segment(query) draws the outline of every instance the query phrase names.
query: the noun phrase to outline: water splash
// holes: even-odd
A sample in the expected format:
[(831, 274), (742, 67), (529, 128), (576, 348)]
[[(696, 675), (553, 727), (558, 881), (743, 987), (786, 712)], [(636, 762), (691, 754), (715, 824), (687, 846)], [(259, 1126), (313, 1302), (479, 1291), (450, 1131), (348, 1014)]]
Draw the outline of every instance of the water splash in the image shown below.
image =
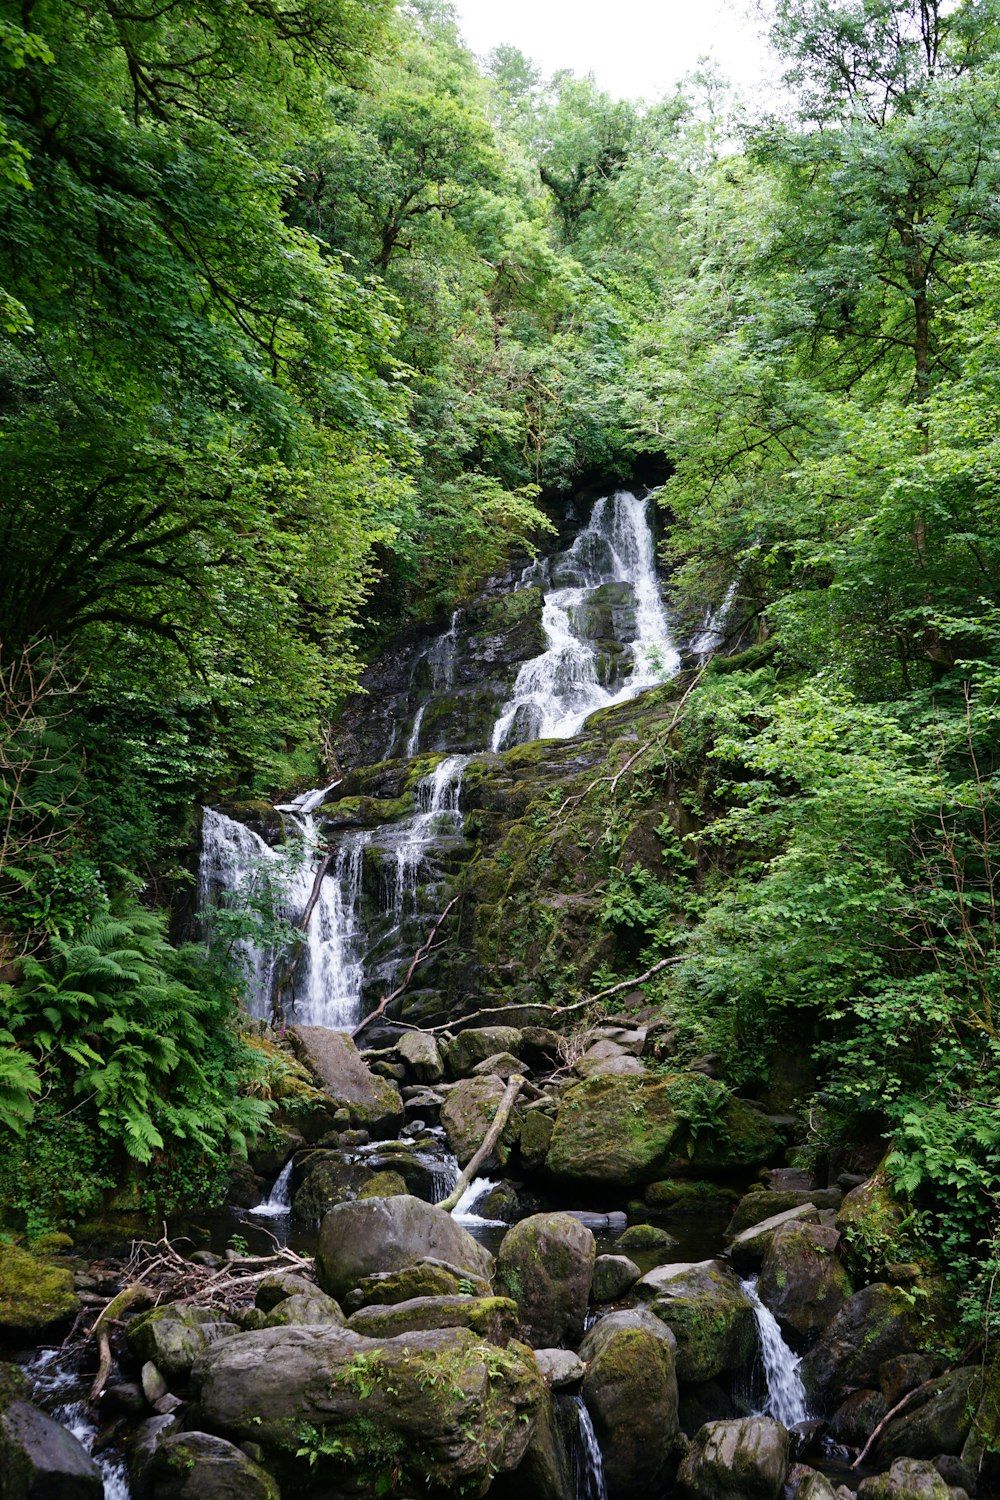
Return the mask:
[(795, 1355), (785, 1342), (777, 1322), (770, 1310), (762, 1303), (757, 1291), (757, 1277), (751, 1277), (741, 1283), (743, 1291), (753, 1306), (757, 1324), (759, 1344), (767, 1392), (763, 1413), (774, 1418), (788, 1428), (808, 1420), (810, 1415), (806, 1393), (799, 1372), (801, 1358)]
[(78, 1440), (100, 1469), (103, 1483), (103, 1500), (131, 1500), (131, 1491), (125, 1459), (120, 1452), (110, 1449), (95, 1451), (98, 1429), (91, 1407), (83, 1395), (90, 1383), (90, 1377), (84, 1378), (78, 1370), (67, 1364), (65, 1351), (56, 1347), (41, 1350), (23, 1369), (32, 1386), (33, 1399)]
[(394, 923), (398, 926), (407, 912), (416, 910), (419, 872), (430, 846), (441, 833), (457, 833), (461, 831), (462, 819), (460, 808), (462, 778), (470, 757), (463, 754), (444, 758), (427, 777), (422, 778), (417, 788), (416, 813), (400, 827), (397, 844), (393, 904)]
[(474, 1211), (475, 1205), (497, 1187), (497, 1183), (486, 1177), (477, 1177), (467, 1186), (458, 1202), (451, 1211), (452, 1217), (465, 1226), (493, 1227), (502, 1226), (505, 1221), (478, 1216)]
[[(541, 568), (536, 564), (526, 571), (521, 583), (555, 583), (543, 597), (542, 624), (547, 644), (546, 651), (521, 666), (511, 696), (494, 723), (490, 743), (494, 752), (536, 738), (565, 738), (577, 733), (592, 712), (627, 700), (677, 672), (680, 663), (662, 601), (655, 563), (655, 549), (644, 502), (626, 491), (596, 501), (590, 521), (568, 550)], [(618, 643), (626, 648), (630, 669), (616, 687), (601, 681), (603, 667), (596, 645), (581, 626), (599, 588), (614, 583), (630, 585), (633, 608), (629, 638)]]
[(289, 1159), (276, 1180), (267, 1199), (249, 1211), (256, 1217), (286, 1217), (291, 1214), (292, 1204), (291, 1182), (293, 1170), (293, 1160)]

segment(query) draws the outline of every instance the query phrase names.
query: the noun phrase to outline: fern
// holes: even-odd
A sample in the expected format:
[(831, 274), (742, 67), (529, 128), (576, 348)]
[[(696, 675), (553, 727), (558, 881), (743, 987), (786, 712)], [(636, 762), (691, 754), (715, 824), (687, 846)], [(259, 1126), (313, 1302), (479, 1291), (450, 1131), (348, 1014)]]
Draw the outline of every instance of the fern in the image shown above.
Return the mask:
[(40, 1092), (41, 1084), (38, 1074), (28, 1057), (14, 1044), (14, 1039), (8, 1031), (0, 1031), (0, 1124), (17, 1135), (23, 1135), (27, 1125), (33, 1121), (35, 1112), (32, 1097)]

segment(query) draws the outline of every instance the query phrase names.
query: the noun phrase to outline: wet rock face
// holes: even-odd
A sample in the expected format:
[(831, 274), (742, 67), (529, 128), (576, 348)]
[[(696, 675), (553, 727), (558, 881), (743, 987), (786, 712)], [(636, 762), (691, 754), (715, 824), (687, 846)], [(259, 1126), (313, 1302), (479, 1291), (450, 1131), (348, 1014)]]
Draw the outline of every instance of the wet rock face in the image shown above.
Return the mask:
[(939, 1454), (959, 1455), (969, 1432), (973, 1414), (978, 1404), (982, 1383), (980, 1371), (974, 1367), (964, 1367), (941, 1377), (914, 1399), (912, 1409), (904, 1411), (884, 1431), (875, 1448), (876, 1461), (883, 1463), (901, 1456), (931, 1458)]
[(918, 1322), (910, 1299), (896, 1287), (876, 1283), (859, 1291), (845, 1303), (806, 1355), (801, 1370), (803, 1382), (813, 1401), (828, 1406), (844, 1398), (852, 1389), (876, 1386), (879, 1367), (888, 1359), (918, 1350), (920, 1338)]
[(697, 1434), (678, 1471), (677, 1490), (683, 1500), (779, 1500), (788, 1466), (789, 1435), (781, 1424), (767, 1417), (753, 1417), (740, 1420), (708, 1423)]
[(520, 1222), (506, 1234), (498, 1251), (496, 1281), (517, 1304), (520, 1326), (524, 1340), (537, 1348), (576, 1343), (581, 1335), (589, 1299), (595, 1256), (594, 1234), (565, 1212), (534, 1215)]
[(15, 1400), (8, 1405), (0, 1418), (0, 1495), (5, 1500), (94, 1500), (103, 1500), (104, 1486), (100, 1470), (77, 1439), (64, 1427), (26, 1401)]
[(718, 1261), (689, 1265), (661, 1266), (641, 1279), (636, 1288), (639, 1295), (650, 1300), (651, 1311), (671, 1329), (677, 1341), (677, 1375), (685, 1384), (712, 1381), (725, 1372), (741, 1368), (750, 1358), (756, 1345), (756, 1323), (753, 1308), (735, 1276)]
[(658, 1489), (667, 1471), (678, 1427), (678, 1395), (673, 1346), (669, 1331), (645, 1310), (607, 1314), (588, 1334), (579, 1351), (587, 1367), (582, 1392), (602, 1451), (609, 1493), (624, 1500), (641, 1500)]
[(334, 1493), (373, 1493), (382, 1472), (396, 1472), (400, 1493), (454, 1492), (472, 1496), (483, 1494), (492, 1475), (515, 1468), (524, 1456), (539, 1412), (548, 1395), (530, 1350), (513, 1343), (501, 1349), (460, 1328), (411, 1333), (375, 1341), (344, 1328), (279, 1328), (244, 1334), (206, 1353), (194, 1368), (200, 1409), (206, 1425), (236, 1443), (259, 1443), (267, 1466), (285, 1485), (306, 1482)]
[(851, 1292), (851, 1281), (836, 1255), (840, 1234), (833, 1226), (786, 1222), (775, 1230), (764, 1258), (758, 1288), (759, 1297), (774, 1314), (783, 1331), (805, 1336), (817, 1332), (827, 1325)]
[(363, 1278), (374, 1273), (399, 1270), (416, 1264), (425, 1257), (434, 1257), (475, 1276), (489, 1276), (493, 1258), (449, 1214), (412, 1196), (398, 1196), (389, 1198), (360, 1200), (335, 1206), (323, 1219), (316, 1261), (317, 1276), (322, 1287), (338, 1300)]

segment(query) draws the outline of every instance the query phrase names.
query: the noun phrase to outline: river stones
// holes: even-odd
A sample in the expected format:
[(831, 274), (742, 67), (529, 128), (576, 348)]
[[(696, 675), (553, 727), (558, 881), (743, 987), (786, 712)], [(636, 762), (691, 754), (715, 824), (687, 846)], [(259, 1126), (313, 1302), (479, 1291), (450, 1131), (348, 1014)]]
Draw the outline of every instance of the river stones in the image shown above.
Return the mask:
[(313, 1026), (294, 1026), (287, 1029), (290, 1042), (297, 1054), (305, 1060), (327, 1096), (348, 1112), (352, 1126), (362, 1127), (377, 1135), (390, 1135), (403, 1124), (404, 1113), (399, 1091), (393, 1083), (372, 1073), (361, 1057), (352, 1039), (346, 1033)]
[(281, 1300), (265, 1317), (263, 1326), (272, 1327), (331, 1324), (343, 1325), (346, 1320), (338, 1303), (314, 1286), (309, 1293), (295, 1294)]
[(133, 1357), (141, 1363), (151, 1362), (168, 1381), (186, 1379), (197, 1357), (214, 1342), (234, 1335), (238, 1330), (225, 1316), (214, 1310), (171, 1304), (155, 1308), (130, 1322), (126, 1330), (126, 1340)]
[(781, 1494), (788, 1465), (789, 1435), (781, 1424), (767, 1417), (752, 1417), (739, 1420), (707, 1423), (696, 1435), (677, 1473), (677, 1491), (684, 1500), (777, 1500)]
[(412, 1031), (403, 1033), (396, 1043), (396, 1052), (412, 1073), (417, 1082), (432, 1085), (441, 1081), (444, 1076), (444, 1063), (440, 1049), (434, 1037), (423, 1032)]
[(641, 1277), (641, 1269), (625, 1255), (602, 1255), (595, 1258), (590, 1300), (597, 1303), (610, 1302), (622, 1297)]
[(0, 1338), (27, 1344), (58, 1325), (72, 1320), (79, 1307), (71, 1271), (9, 1243), (0, 1243)]
[(535, 1356), (540, 1371), (547, 1384), (555, 1391), (577, 1385), (582, 1381), (585, 1371), (585, 1365), (581, 1358), (571, 1350), (559, 1348), (534, 1349)]
[[(447, 1135), (450, 1148), (461, 1165), (466, 1165), (479, 1149), (492, 1123), (505, 1092), (505, 1084), (500, 1078), (492, 1076), (463, 1079), (450, 1090), (440, 1113), (440, 1119)], [(505, 1161), (506, 1151), (502, 1138), (497, 1144), (496, 1153), (501, 1162)]]
[(401, 1270), (431, 1256), (475, 1276), (489, 1277), (493, 1258), (448, 1213), (413, 1196), (402, 1195), (344, 1203), (333, 1208), (323, 1220), (316, 1260), (317, 1275), (322, 1288), (338, 1299), (372, 1273)]
[(819, 1223), (819, 1212), (811, 1202), (784, 1210), (739, 1232), (729, 1245), (729, 1256), (735, 1268), (744, 1276), (760, 1268), (775, 1232), (786, 1224), (793, 1223), (815, 1224)]
[(530, 1350), (512, 1342), (503, 1350), (460, 1327), (408, 1334), (378, 1341), (340, 1327), (299, 1327), (246, 1333), (209, 1349), (195, 1365), (194, 1376), (202, 1421), (234, 1442), (260, 1444), (266, 1465), (284, 1485), (305, 1479), (340, 1494), (339, 1481), (349, 1474), (353, 1485), (374, 1492), (381, 1474), (394, 1470), (399, 1494), (450, 1490), (472, 1496), (482, 1494), (493, 1474), (515, 1468), (524, 1456), (540, 1406), (549, 1396)]
[(677, 1342), (677, 1371), (680, 1381), (699, 1383), (713, 1380), (726, 1371), (738, 1369), (748, 1361), (756, 1346), (756, 1321), (753, 1307), (732, 1272), (715, 1260), (700, 1263), (660, 1266), (637, 1282), (637, 1294), (651, 1300), (651, 1310), (673, 1331)]
[(911, 1298), (897, 1288), (880, 1282), (862, 1289), (847, 1300), (805, 1356), (801, 1369), (803, 1383), (814, 1402), (830, 1405), (841, 1400), (853, 1389), (876, 1386), (878, 1369), (889, 1358), (918, 1350), (920, 1345), (919, 1323)]
[(539, 1347), (576, 1343), (582, 1333), (589, 1299), (595, 1256), (595, 1241), (592, 1232), (567, 1213), (534, 1214), (518, 1223), (505, 1235), (498, 1251), (496, 1281), (516, 1302), (525, 1341)]
[(899, 1458), (893, 1463), (889, 1472), (864, 1479), (858, 1489), (858, 1500), (957, 1500), (961, 1497), (968, 1498), (964, 1490), (951, 1487), (930, 1462), (909, 1458)]
[(151, 1500), (280, 1500), (280, 1492), (274, 1479), (239, 1448), (222, 1438), (202, 1432), (170, 1433), (158, 1443), (146, 1473), (146, 1488)]
[(501, 1297), (474, 1297), (460, 1294), (449, 1296), (421, 1297), (390, 1305), (363, 1308), (353, 1314), (348, 1321), (348, 1327), (366, 1336), (377, 1338), (396, 1337), (404, 1332), (456, 1327), (468, 1328), (485, 1340), (503, 1346), (517, 1333), (517, 1305), (509, 1299)]
[(0, 1418), (0, 1497), (4, 1500), (48, 1500), (103, 1500), (104, 1486), (100, 1470), (75, 1436), (60, 1424), (28, 1402), (16, 1399), (10, 1403)]
[(517, 1028), (505, 1026), (489, 1026), (463, 1030), (448, 1040), (444, 1048), (445, 1060), (449, 1076), (453, 1079), (467, 1078), (478, 1065), (494, 1055), (508, 1053), (516, 1055), (520, 1054), (522, 1042), (521, 1033)]
[(624, 1500), (642, 1500), (661, 1485), (673, 1450), (673, 1441), (678, 1431), (678, 1395), (674, 1356), (674, 1341), (669, 1330), (644, 1308), (607, 1314), (588, 1332), (579, 1353), (586, 1366), (582, 1393), (601, 1447), (609, 1493)]
[(935, 1381), (922, 1401), (917, 1397), (912, 1408), (903, 1411), (883, 1432), (874, 1451), (876, 1462), (884, 1463), (901, 1456), (920, 1458), (932, 1458), (939, 1454), (959, 1455), (971, 1426), (972, 1416), (977, 1407), (982, 1383), (981, 1371), (969, 1366), (954, 1370)]
[(758, 1284), (758, 1295), (774, 1315), (783, 1331), (805, 1336), (817, 1332), (826, 1326), (852, 1292), (850, 1278), (836, 1255), (840, 1234), (833, 1226), (786, 1222), (771, 1235)]

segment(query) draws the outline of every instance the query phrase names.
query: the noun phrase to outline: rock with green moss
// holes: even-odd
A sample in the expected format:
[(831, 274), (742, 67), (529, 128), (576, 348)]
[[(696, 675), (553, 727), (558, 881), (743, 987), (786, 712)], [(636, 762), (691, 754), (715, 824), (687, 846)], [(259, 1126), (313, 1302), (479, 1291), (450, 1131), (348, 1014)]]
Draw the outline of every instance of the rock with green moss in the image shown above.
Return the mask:
[(457, 1294), (451, 1295), (419, 1297), (388, 1306), (362, 1308), (350, 1317), (346, 1326), (370, 1338), (392, 1338), (406, 1332), (453, 1327), (469, 1328), (481, 1338), (502, 1346), (516, 1335), (519, 1311), (512, 1300), (501, 1297), (480, 1297)]
[(214, 1310), (172, 1304), (153, 1309), (130, 1322), (126, 1331), (126, 1340), (133, 1357), (141, 1363), (152, 1362), (167, 1380), (185, 1380), (196, 1358), (213, 1343), (237, 1334), (236, 1326), (222, 1314)]
[(489, 1277), (493, 1258), (448, 1213), (411, 1195), (361, 1200), (336, 1206), (323, 1219), (315, 1266), (321, 1287), (338, 1299), (358, 1285), (361, 1279), (379, 1272), (398, 1271), (431, 1256), (473, 1276)]
[(376, 1341), (345, 1328), (299, 1328), (246, 1333), (206, 1351), (193, 1370), (200, 1411), (206, 1424), (235, 1443), (259, 1443), (267, 1466), (284, 1485), (307, 1482), (321, 1492), (338, 1494), (349, 1480), (352, 1493), (376, 1493), (385, 1475), (393, 1474), (399, 1494), (451, 1491), (469, 1496), (483, 1495), (493, 1474), (515, 1469), (524, 1457), (546, 1390), (531, 1351), (513, 1342), (502, 1349), (461, 1328), (412, 1333)]
[(589, 1299), (595, 1258), (595, 1241), (592, 1232), (571, 1215), (559, 1212), (531, 1215), (507, 1231), (497, 1255), (496, 1284), (515, 1300), (524, 1339), (535, 1347), (547, 1347), (575, 1343), (582, 1333)]
[(545, 1168), (558, 1180), (576, 1184), (597, 1183), (620, 1188), (649, 1181), (659, 1175), (663, 1163), (671, 1157), (684, 1129), (671, 1101), (666, 1080), (647, 1077), (597, 1075), (567, 1087), (560, 1099)]
[(376, 1273), (359, 1279), (357, 1284), (346, 1297), (345, 1304), (355, 1310), (363, 1307), (393, 1305), (416, 1298), (466, 1295), (491, 1296), (491, 1288), (488, 1279), (459, 1267), (452, 1266), (434, 1257), (425, 1257), (414, 1264), (391, 1272)]
[(831, 1225), (787, 1222), (774, 1230), (764, 1258), (758, 1285), (758, 1295), (775, 1316), (783, 1331), (805, 1337), (816, 1333), (828, 1324), (853, 1290), (848, 1274), (837, 1255), (840, 1233)]
[(519, 1112), (518, 1150), (521, 1166), (528, 1173), (539, 1171), (544, 1165), (551, 1142), (554, 1128), (554, 1120), (552, 1116), (540, 1110)]
[(352, 1039), (347, 1033), (314, 1026), (293, 1026), (288, 1032), (291, 1043), (317, 1080), (321, 1089), (340, 1110), (346, 1110), (351, 1126), (368, 1129), (373, 1135), (392, 1135), (403, 1122), (403, 1107), (398, 1088), (391, 1082), (372, 1073), (361, 1057)]
[(14, 1399), (0, 1416), (0, 1500), (103, 1500), (104, 1486), (100, 1470), (75, 1436), (59, 1423), (26, 1401)]
[(79, 1308), (71, 1271), (9, 1243), (0, 1243), (0, 1339), (27, 1344), (46, 1332), (72, 1320)]
[[(541, 1404), (523, 1460), (514, 1472), (499, 1477), (490, 1485), (489, 1500), (571, 1500), (576, 1500), (578, 1493), (564, 1427), (564, 1412), (558, 1411), (550, 1393), (547, 1400)], [(575, 1417), (578, 1411), (576, 1403), (566, 1403)]]
[(591, 1294), (591, 1300), (596, 1303), (611, 1302), (623, 1297), (638, 1280), (641, 1275), (641, 1270), (629, 1257), (622, 1255), (602, 1255), (595, 1258)]
[(20, 1367), (12, 1363), (0, 1362), (0, 1413), (15, 1401), (30, 1401), (32, 1390), (31, 1386)]
[(147, 1472), (147, 1483), (150, 1500), (280, 1500), (280, 1491), (275, 1480), (239, 1448), (222, 1438), (202, 1432), (169, 1433), (157, 1445)]
[(307, 1154), (293, 1176), (293, 1195), (292, 1210), (295, 1223), (304, 1228), (318, 1227), (326, 1213), (338, 1203), (353, 1201), (373, 1174), (369, 1163), (355, 1160), (349, 1152), (338, 1150), (316, 1150)]
[(843, 1196), (839, 1189), (773, 1191), (764, 1189), (755, 1189), (745, 1195), (740, 1201), (726, 1229), (726, 1235), (735, 1237), (745, 1230), (794, 1208), (835, 1209), (840, 1206)]
[(788, 1209), (752, 1225), (735, 1236), (729, 1246), (728, 1253), (734, 1267), (744, 1275), (760, 1269), (775, 1233), (786, 1224), (819, 1224), (819, 1211), (810, 1203)]
[[(451, 1089), (441, 1110), (440, 1119), (452, 1151), (461, 1165), (467, 1164), (479, 1149), (492, 1123), (505, 1092), (505, 1082), (494, 1076), (465, 1078)], [(509, 1134), (514, 1123), (512, 1119), (497, 1145), (496, 1154), (502, 1165), (507, 1158), (509, 1146), (504, 1137)]]
[(637, 1294), (651, 1300), (651, 1309), (674, 1333), (677, 1343), (677, 1373), (683, 1383), (699, 1383), (713, 1380), (725, 1372), (740, 1369), (750, 1358), (756, 1345), (756, 1321), (753, 1308), (735, 1275), (717, 1260), (699, 1263), (662, 1266), (644, 1276), (636, 1285)]
[(858, 1489), (858, 1500), (957, 1500), (966, 1492), (949, 1486), (931, 1462), (912, 1458), (898, 1458), (888, 1472), (863, 1479)]
[[(837, 1493), (829, 1479), (819, 1471), (809, 1470), (801, 1474), (794, 1491), (795, 1500), (837, 1500)], [(800, 1465), (799, 1469), (805, 1467)]]
[(408, 1193), (409, 1189), (405, 1179), (400, 1173), (392, 1170), (375, 1173), (365, 1181), (357, 1195), (359, 1199), (404, 1195)]
[(654, 1225), (640, 1223), (629, 1226), (619, 1237), (616, 1242), (616, 1249), (638, 1251), (657, 1251), (668, 1252), (676, 1248), (679, 1241), (662, 1228)]
[(283, 1299), (267, 1314), (265, 1326), (272, 1327), (332, 1324), (343, 1325), (346, 1321), (338, 1302), (321, 1292), (317, 1286), (307, 1293), (294, 1294)]
[(434, 1084), (440, 1082), (444, 1076), (444, 1065), (441, 1051), (434, 1037), (422, 1032), (413, 1031), (404, 1033), (396, 1042), (396, 1052), (419, 1083)]
[(647, 1205), (670, 1215), (707, 1214), (731, 1213), (739, 1196), (731, 1189), (709, 1181), (669, 1178), (649, 1183), (645, 1189), (642, 1197)]
[(900, 1289), (880, 1282), (862, 1289), (847, 1300), (807, 1353), (801, 1368), (802, 1380), (814, 1402), (823, 1406), (839, 1403), (852, 1389), (876, 1386), (879, 1367), (889, 1358), (919, 1350), (921, 1343), (920, 1325), (913, 1298)]
[(685, 1500), (778, 1500), (783, 1488), (789, 1460), (789, 1434), (782, 1425), (770, 1418), (757, 1416), (734, 1421), (711, 1422), (702, 1427), (696, 1435), (678, 1470), (676, 1491)]
[(678, 1426), (678, 1393), (673, 1340), (668, 1329), (644, 1308), (605, 1315), (586, 1335), (579, 1353), (587, 1368), (581, 1392), (601, 1448), (609, 1493), (624, 1500), (641, 1500), (660, 1489), (666, 1475)]
[(281, 1301), (289, 1297), (299, 1295), (311, 1296), (319, 1290), (314, 1280), (300, 1272), (275, 1272), (265, 1277), (258, 1286), (255, 1301), (256, 1307), (267, 1313), (274, 1309)]
[(902, 1226), (907, 1210), (893, 1197), (885, 1171), (879, 1171), (846, 1195), (838, 1211), (836, 1225), (841, 1234), (849, 1264), (869, 1277), (888, 1279), (885, 1274), (888, 1265), (909, 1260), (908, 1247), (901, 1240)]
[(921, 1395), (922, 1399), (909, 1410), (905, 1410), (885, 1428), (874, 1451), (875, 1462), (885, 1463), (898, 1457), (932, 1458), (940, 1454), (959, 1455), (967, 1439), (982, 1390), (982, 1374), (980, 1368), (965, 1366), (942, 1376)]
[(470, 1076), (478, 1065), (494, 1055), (508, 1053), (516, 1056), (520, 1053), (522, 1042), (520, 1029), (499, 1025), (466, 1029), (458, 1033), (444, 1045), (445, 1060), (449, 1076), (454, 1079), (461, 1079)]

